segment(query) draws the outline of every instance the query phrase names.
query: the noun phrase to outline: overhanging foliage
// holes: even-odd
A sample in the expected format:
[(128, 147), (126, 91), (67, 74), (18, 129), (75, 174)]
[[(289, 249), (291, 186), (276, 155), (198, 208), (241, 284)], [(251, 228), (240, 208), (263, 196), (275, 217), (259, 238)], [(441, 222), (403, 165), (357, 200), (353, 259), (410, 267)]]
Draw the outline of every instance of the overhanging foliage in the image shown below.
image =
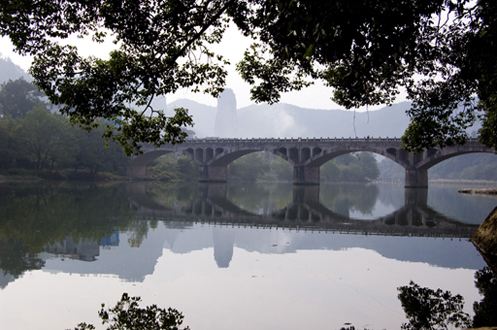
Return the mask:
[[(233, 22), (244, 35), (250, 36), (256, 40), (237, 67), (243, 79), (255, 86), (251, 90), (254, 101), (274, 103), (279, 101), (281, 93), (301, 89), (319, 78), (331, 87), (333, 100), (348, 108), (394, 102), (400, 88), (405, 88), (413, 106), (409, 113), (412, 121), (402, 140), (408, 150), (419, 150), (436, 145), (443, 146), (466, 142), (466, 130), (479, 116), (484, 123), (480, 133), (481, 141), (490, 146), (497, 146), (497, 101), (495, 82), (497, 71), (496, 20), (497, 4), (491, 0), (339, 0), (333, 1), (311, 0), (154, 0), (90, 1), (64, 0), (53, 1), (16, 0), (2, 2), (0, 17), (0, 34), (10, 37), (19, 53), (33, 55), (35, 60), (30, 70), (37, 84), (55, 104), (63, 105), (61, 111), (71, 117), (72, 122), (88, 129), (95, 127), (97, 118), (106, 118), (106, 137), (119, 141), (128, 154), (139, 151), (139, 142), (157, 144), (182, 142), (186, 135), (179, 127), (192, 124), (192, 119), (184, 109), (178, 110), (173, 117), (167, 118), (161, 110), (153, 108), (152, 99), (185, 88), (212, 94), (215, 98), (225, 85), (227, 59), (211, 51), (210, 46), (220, 41), (229, 22)], [(106, 60), (93, 57), (83, 58), (66, 39), (72, 35), (92, 37), (97, 44), (107, 37), (113, 39), (117, 47)]]

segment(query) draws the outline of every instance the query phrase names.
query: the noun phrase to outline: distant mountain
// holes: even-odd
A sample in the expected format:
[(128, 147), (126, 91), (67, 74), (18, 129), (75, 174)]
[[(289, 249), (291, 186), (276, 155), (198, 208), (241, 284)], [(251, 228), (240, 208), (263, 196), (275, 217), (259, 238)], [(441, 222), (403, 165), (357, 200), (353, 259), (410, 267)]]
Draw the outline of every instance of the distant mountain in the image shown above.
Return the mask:
[(400, 137), (408, 126), (409, 120), (405, 112), (411, 106), (407, 101), (377, 110), (366, 112), (358, 112), (342, 110), (319, 110), (302, 108), (287, 104), (263, 105), (254, 105), (240, 109), (238, 119), (240, 137), (354, 137), (388, 137)]
[(22, 68), (15, 64), (8, 58), (3, 58), (0, 52), (0, 85), (11, 80), (16, 80), (22, 77), (27, 81), (31, 81), (32, 79)]
[(171, 103), (167, 105), (166, 110), (166, 114), (171, 115), (174, 109), (181, 107), (188, 109), (188, 113), (193, 116), (194, 125), (193, 129), (196, 133), (197, 137), (213, 137), (214, 133), (215, 121), (217, 108), (215, 107), (205, 105), (189, 100), (185, 99), (181, 99)]
[[(272, 105), (253, 105), (238, 109), (238, 138), (293, 137), (364, 137), (368, 136), (375, 137), (400, 137), (408, 126), (409, 120), (405, 112), (411, 106), (407, 101), (377, 110), (366, 112), (359, 112), (340, 110), (320, 110), (303, 108), (283, 103)], [(168, 104), (167, 108), (172, 114), (172, 109), (179, 107), (187, 108), (193, 117), (195, 125), (193, 129), (199, 137), (215, 136), (214, 131), (216, 112), (216, 107), (208, 106), (187, 99), (181, 99)]]
[[(405, 112), (410, 108), (410, 102), (402, 102), (378, 110), (363, 112), (356, 112), (352, 110), (321, 110), (299, 107), (282, 103), (271, 105), (266, 104), (252, 105), (237, 110), (238, 124), (237, 138), (266, 138), (273, 137), (277, 138), (318, 137), (401, 137), (410, 122)], [(170, 115), (174, 108), (182, 107), (188, 109), (194, 120), (194, 130), (198, 137), (212, 137), (216, 136), (214, 129), (217, 111), (217, 107), (209, 106), (185, 99), (180, 99), (166, 105), (165, 99), (154, 100), (154, 109), (166, 109), (166, 113)], [(22, 77), (28, 81), (33, 80), (23, 69), (15, 64), (9, 58), (2, 58), (0, 52), (0, 84)], [(476, 131), (478, 127), (467, 130), (471, 132)]]

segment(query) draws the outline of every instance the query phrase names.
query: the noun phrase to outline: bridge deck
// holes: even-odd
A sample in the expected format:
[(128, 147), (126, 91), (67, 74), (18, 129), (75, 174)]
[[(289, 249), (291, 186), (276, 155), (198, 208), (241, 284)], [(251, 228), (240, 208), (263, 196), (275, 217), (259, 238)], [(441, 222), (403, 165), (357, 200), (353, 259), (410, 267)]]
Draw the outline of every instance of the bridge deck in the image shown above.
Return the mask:
[(405, 187), (428, 187), (428, 169), (442, 161), (458, 155), (477, 152), (488, 152), (495, 153), (494, 149), (486, 146), (471, 138), (463, 145), (457, 145), (440, 148), (427, 149), (420, 153), (412, 153), (404, 150), (401, 139), (395, 137), (329, 138), (231, 138), (210, 138), (201, 139), (187, 139), (184, 143), (175, 145), (167, 144), (159, 148), (151, 146), (143, 146), (143, 154), (136, 157), (132, 160), (128, 169), (128, 175), (137, 178), (147, 178), (146, 166), (157, 157), (172, 152), (189, 156), (199, 167), (199, 182), (225, 182), (227, 178), (227, 166), (236, 159), (253, 152), (263, 151), (272, 153), (289, 162), (293, 167), (294, 171), (293, 180), (295, 184), (319, 184), (320, 178), (319, 167), (334, 158), (348, 153), (361, 152), (370, 152), (378, 154), (390, 159), (405, 168)]

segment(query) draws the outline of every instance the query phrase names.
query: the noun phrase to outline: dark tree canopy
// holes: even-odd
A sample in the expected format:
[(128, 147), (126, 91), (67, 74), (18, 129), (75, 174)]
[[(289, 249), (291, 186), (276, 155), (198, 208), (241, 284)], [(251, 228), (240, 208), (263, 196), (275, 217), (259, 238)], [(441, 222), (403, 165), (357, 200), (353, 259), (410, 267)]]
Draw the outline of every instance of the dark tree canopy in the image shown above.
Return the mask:
[(400, 329), (407, 330), (419, 330), (448, 329), (453, 327), (460, 328), (470, 328), (472, 324), (469, 315), (463, 311), (464, 301), (462, 295), (452, 295), (450, 291), (444, 291), (441, 289), (434, 290), (426, 287), (421, 287), (417, 284), (411, 281), (408, 286), (402, 286), (398, 288), (399, 293), (398, 298), (401, 303), (405, 313), (408, 318), (408, 322), (402, 325)]
[(497, 70), (495, 56), (497, 3), (490, 0), (471, 1), (461, 0), (423, 0), (329, 1), (294, 1), (288, 0), (266, 7), (259, 11), (255, 25), (261, 28), (259, 35), (261, 43), (247, 53), (244, 60), (238, 66), (244, 77), (251, 82), (260, 81), (253, 90), (255, 100), (275, 102), (280, 98), (278, 92), (291, 85), (281, 81), (289, 75), (285, 70), (293, 69), (294, 77), (306, 76), (321, 79), (333, 89), (333, 100), (347, 108), (393, 102), (400, 88), (405, 88), (413, 104), (409, 112), (411, 123), (403, 138), (407, 149), (418, 150), (436, 145), (444, 146), (456, 143), (463, 143), (467, 140), (466, 128), (472, 125), (478, 116), (482, 116), (484, 127), (480, 133), (483, 142), (491, 146), (496, 146), (495, 135), (497, 131), (495, 81)]
[(495, 312), (497, 309), (497, 277), (489, 267), (485, 267), (485, 268), (476, 272), (475, 277), (475, 284), (478, 289), (479, 293), (483, 296), (481, 302), (474, 302), (473, 307), (475, 314), (473, 321), (473, 327), (476, 328), (488, 326), (492, 326), (493, 324), (497, 324), (497, 316)]
[[(107, 330), (190, 330), (189, 326), (181, 327), (184, 318), (183, 314), (175, 309), (169, 308), (168, 309), (160, 308), (155, 304), (141, 308), (139, 304), (141, 297), (130, 297), (127, 293), (123, 293), (120, 301), (118, 301), (115, 307), (106, 309), (104, 304), (99, 312), (99, 316), (102, 320), (102, 324), (109, 324)], [(78, 325), (74, 330), (93, 330), (97, 329), (92, 324), (88, 324), (83, 322)]]
[[(348, 108), (394, 102), (400, 88), (405, 88), (413, 105), (409, 111), (412, 121), (403, 139), (407, 149), (416, 150), (436, 145), (442, 146), (466, 142), (466, 129), (480, 116), (484, 124), (480, 132), (481, 141), (491, 146), (497, 146), (496, 45), (497, 3), (492, 0), (278, 0), (123, 0), (119, 1), (71, 0), (46, 1), (24, 0), (1, 1), (0, 34), (10, 37), (19, 53), (33, 55), (35, 60), (30, 70), (37, 84), (55, 104), (63, 105), (61, 112), (69, 115), (73, 122), (91, 130), (97, 117), (108, 119), (106, 136), (120, 142), (128, 153), (136, 151), (141, 141), (158, 145), (168, 142), (181, 142), (185, 136), (179, 127), (192, 124), (191, 117), (181, 108), (174, 117), (166, 118), (160, 109), (152, 108), (152, 98), (188, 88), (217, 96), (225, 84), (227, 59), (210, 51), (210, 45), (219, 42), (229, 22), (234, 23), (244, 35), (251, 36), (255, 41), (237, 67), (243, 79), (255, 86), (251, 90), (254, 101), (274, 103), (279, 101), (281, 93), (301, 89), (319, 78), (331, 87), (333, 100)], [(114, 39), (118, 48), (110, 54), (110, 59), (84, 58), (64, 40), (71, 35), (86, 35), (101, 43), (105, 35)]]

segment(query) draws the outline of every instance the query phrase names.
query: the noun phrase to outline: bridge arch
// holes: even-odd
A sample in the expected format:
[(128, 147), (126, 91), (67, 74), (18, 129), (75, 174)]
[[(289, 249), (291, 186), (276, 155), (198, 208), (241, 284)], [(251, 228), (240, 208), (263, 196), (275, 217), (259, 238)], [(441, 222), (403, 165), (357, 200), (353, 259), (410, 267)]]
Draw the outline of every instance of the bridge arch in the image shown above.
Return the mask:
[(295, 184), (319, 184), (319, 167), (333, 158), (349, 153), (358, 152), (370, 152), (378, 154), (390, 159), (405, 168), (405, 175), (406, 187), (427, 187), (428, 183), (427, 169), (446, 159), (462, 154), (476, 152), (495, 152), (493, 148), (489, 148), (471, 139), (464, 145), (460, 145), (443, 148), (432, 148), (416, 154), (408, 152), (402, 149), (402, 142), (395, 138), (349, 138), (343, 139), (331, 138), (265, 139), (194, 139), (178, 145), (166, 145), (158, 149), (151, 146), (143, 146), (144, 154), (136, 157), (132, 160), (128, 169), (128, 175), (140, 178), (146, 178), (146, 165), (156, 158), (164, 154), (173, 152), (189, 156), (199, 167), (199, 181), (215, 182), (226, 181), (227, 165), (239, 158), (250, 153), (264, 151), (272, 153), (288, 161), (294, 168), (293, 180)]
[(418, 166), (421, 169), (428, 169), (448, 159), (462, 155), (466, 154), (475, 153), (496, 153), (492, 150), (487, 150), (483, 150), (482, 151), (476, 150), (463, 150), (451, 153), (445, 152), (438, 152), (431, 155), (419, 163)]
[(169, 153), (173, 152), (173, 150), (161, 149), (152, 150), (132, 159), (127, 169), (127, 175), (132, 177), (139, 178), (147, 178), (147, 165), (151, 162), (157, 158)]
[(379, 148), (363, 146), (363, 147), (352, 148), (345, 150), (325, 150), (318, 153), (314, 153), (310, 158), (303, 161), (301, 165), (313, 167), (316, 166), (321, 166), (333, 159), (340, 156), (347, 154), (362, 152), (368, 152), (386, 157), (405, 168), (409, 166), (408, 161), (407, 152), (399, 148)]
[(195, 163), (199, 166), (200, 177), (199, 182), (223, 182), (227, 181), (228, 173), (228, 165), (232, 163), (236, 160), (242, 157), (253, 153), (262, 152), (268, 152), (281, 158), (293, 165), (292, 161), (286, 156), (286, 153), (280, 150), (268, 150), (265, 148), (249, 148), (251, 149), (233, 150), (223, 150), (215, 155), (215, 158), (207, 161), (208, 162), (203, 162), (194, 159)]

